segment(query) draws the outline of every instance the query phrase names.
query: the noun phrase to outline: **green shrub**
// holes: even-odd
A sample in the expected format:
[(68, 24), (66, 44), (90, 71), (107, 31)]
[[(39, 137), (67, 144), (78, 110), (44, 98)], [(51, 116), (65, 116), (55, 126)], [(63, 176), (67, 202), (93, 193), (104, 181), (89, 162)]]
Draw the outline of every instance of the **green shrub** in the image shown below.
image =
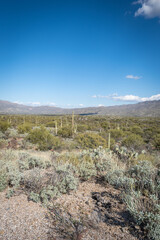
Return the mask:
[(111, 136), (115, 141), (117, 141), (121, 140), (121, 139), (123, 136), (123, 131), (121, 130), (116, 129), (112, 129), (110, 130)]
[(8, 141), (4, 139), (0, 139), (0, 149), (6, 148), (8, 145)]
[(48, 127), (55, 128), (55, 121), (49, 121), (51, 122), (47, 122), (45, 126)]
[(157, 203), (157, 199), (155, 200), (149, 198), (145, 200), (141, 195), (140, 192), (136, 192), (132, 191), (131, 193), (127, 194), (125, 194), (123, 198), (131, 215), (132, 215), (136, 224), (140, 225), (145, 234), (148, 238), (146, 239), (159, 240), (160, 238), (160, 227), (159, 229), (160, 223), (160, 205), (158, 204)]
[(134, 134), (130, 134), (125, 138), (124, 139), (122, 142), (122, 145), (128, 147), (128, 148), (132, 148), (136, 150), (136, 149), (140, 149), (144, 146), (144, 142), (141, 136)]
[(143, 136), (143, 131), (141, 127), (135, 125), (135, 126), (132, 127), (131, 130), (132, 133), (138, 135)]
[(134, 188), (135, 190), (135, 180), (132, 178), (125, 176), (123, 171), (119, 170), (114, 170), (116, 171), (108, 172), (105, 176), (105, 180), (110, 184), (116, 187), (117, 188), (122, 188), (125, 192), (129, 192), (133, 190)]
[(77, 127), (77, 132), (86, 132), (84, 131), (88, 130), (88, 125), (84, 124), (78, 124)]
[(41, 168), (47, 168), (51, 166), (51, 165), (50, 161), (47, 161), (42, 158), (36, 156), (32, 156), (28, 154), (24, 153), (20, 153), (20, 156), (18, 161), (19, 167), (19, 168), (21, 171), (31, 169), (36, 167)]
[(127, 171), (127, 175), (128, 175), (134, 179), (135, 179), (135, 185), (136, 191), (140, 191), (144, 194), (146, 195), (155, 193), (156, 189), (155, 180), (156, 182), (157, 169), (155, 169), (151, 163), (152, 162), (144, 161), (140, 161), (138, 164), (132, 167)]
[(58, 135), (65, 138), (69, 138), (72, 137), (72, 127), (70, 126), (64, 126), (66, 127), (62, 127), (62, 128), (58, 130)]
[(16, 129), (10, 128), (8, 128), (5, 133), (6, 137), (9, 138), (16, 138), (18, 134)]
[(158, 150), (160, 150), (160, 134), (156, 134), (154, 137), (153, 142), (154, 147)]
[(6, 170), (3, 168), (1, 168), (0, 171), (0, 192), (4, 190), (6, 188), (8, 184), (8, 180)]
[(7, 174), (8, 180), (8, 185), (13, 187), (17, 187), (21, 184), (20, 183), (22, 176), (20, 172), (19, 173), (18, 169), (14, 169), (14, 167), (12, 170), (11, 168)]
[(10, 126), (11, 125), (7, 122), (0, 121), (0, 130), (3, 134)]
[(94, 176), (96, 176), (97, 173), (95, 165), (91, 162), (82, 162), (80, 166), (79, 167), (79, 176), (80, 176), (82, 180), (87, 180)]
[(15, 193), (15, 189), (13, 188), (9, 188), (7, 191), (6, 195), (6, 199), (7, 197), (8, 199), (12, 197)]
[(32, 192), (32, 191), (39, 194), (43, 187), (43, 181), (40, 169), (36, 168), (29, 170), (28, 171), (23, 173), (21, 181), (21, 183), (24, 187), (27, 192)]
[(38, 202), (40, 202), (40, 198), (39, 194), (36, 193), (32, 191), (31, 192), (29, 195), (28, 200), (30, 200), (37, 203)]
[(3, 134), (1, 130), (0, 132), (0, 139), (3, 139), (5, 136), (4, 132)]
[(49, 132), (46, 128), (42, 127), (40, 128), (36, 128), (32, 130), (29, 134), (27, 138), (31, 143), (36, 144), (37, 144), (39, 149), (42, 150), (49, 150), (53, 148), (57, 149), (58, 148), (61, 146), (60, 141), (58, 137), (55, 137), (49, 133)]
[(40, 199), (43, 204), (46, 205), (48, 204), (50, 200), (51, 200), (55, 197), (59, 195), (59, 193), (58, 188), (50, 185), (46, 186), (45, 189), (44, 187), (40, 193)]
[(32, 125), (28, 123), (25, 123), (18, 126), (18, 133), (22, 134), (27, 133), (29, 133), (31, 131), (32, 127)]
[(76, 190), (78, 185), (78, 179), (74, 176), (73, 172), (73, 168), (69, 165), (67, 164), (63, 164), (65, 165), (60, 165), (56, 167), (56, 171), (57, 177), (55, 184), (55, 185), (61, 194), (62, 193), (68, 193), (72, 190)]
[(96, 148), (100, 146), (106, 147), (106, 140), (104, 138), (99, 135), (95, 133), (81, 133), (83, 134), (79, 134), (76, 138), (77, 141), (80, 146), (85, 149), (92, 148)]

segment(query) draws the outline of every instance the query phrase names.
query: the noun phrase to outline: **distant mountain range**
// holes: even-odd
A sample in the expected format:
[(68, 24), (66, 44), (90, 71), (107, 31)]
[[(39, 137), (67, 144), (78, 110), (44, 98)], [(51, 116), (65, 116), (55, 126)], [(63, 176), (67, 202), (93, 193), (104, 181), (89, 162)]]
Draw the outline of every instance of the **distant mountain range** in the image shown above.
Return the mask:
[(125, 116), (144, 117), (160, 117), (160, 100), (154, 101), (141, 102), (136, 104), (132, 104), (116, 106), (102, 107), (90, 107), (82, 108), (68, 109), (51, 106), (37, 106), (35, 107), (14, 103), (7, 101), (0, 100), (0, 114), (31, 114), (44, 115), (42, 114), (49, 115), (59, 115), (70, 114), (74, 111), (75, 114), (90, 115), (96, 114), (99, 115), (121, 116)]

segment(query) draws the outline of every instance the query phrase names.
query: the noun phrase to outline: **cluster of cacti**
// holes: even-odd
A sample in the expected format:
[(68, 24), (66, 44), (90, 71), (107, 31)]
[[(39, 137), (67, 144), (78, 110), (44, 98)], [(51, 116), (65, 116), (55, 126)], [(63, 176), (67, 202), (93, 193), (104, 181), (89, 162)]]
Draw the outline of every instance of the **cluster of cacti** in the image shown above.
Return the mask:
[(118, 156), (120, 159), (125, 159), (123, 160), (132, 159), (130, 160), (135, 159), (137, 159), (139, 154), (137, 154), (139, 153), (133, 150), (135, 149), (129, 149), (123, 146), (120, 147), (119, 145), (115, 145), (114, 149), (113, 150)]

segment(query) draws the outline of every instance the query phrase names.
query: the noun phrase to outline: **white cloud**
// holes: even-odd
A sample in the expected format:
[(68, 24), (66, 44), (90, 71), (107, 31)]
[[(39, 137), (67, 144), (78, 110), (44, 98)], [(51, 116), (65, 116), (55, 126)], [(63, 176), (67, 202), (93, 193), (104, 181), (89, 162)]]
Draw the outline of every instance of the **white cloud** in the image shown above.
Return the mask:
[(19, 101), (15, 101), (12, 103), (21, 104), (25, 104), (23, 102)]
[(160, 0), (140, 0), (133, 3), (136, 4), (141, 4), (141, 6), (135, 13), (136, 18), (138, 16), (143, 16), (147, 18), (153, 18), (157, 17), (160, 18)]
[(105, 96), (101, 95), (93, 95), (92, 98), (111, 98), (118, 95), (117, 93), (113, 93), (113, 94)]
[(97, 98), (106, 98), (115, 100), (124, 101), (129, 101), (138, 102), (151, 101), (156, 100), (160, 100), (160, 94), (154, 95), (150, 97), (141, 97), (134, 95), (128, 95), (120, 96), (113, 94), (112, 95), (104, 96), (98, 95)]
[(125, 77), (129, 79), (133, 79), (137, 80), (143, 77), (139, 76), (128, 75)]
[(83, 104), (79, 104), (80, 108), (81, 107), (85, 106)]
[(127, 95), (123, 96), (116, 96), (111, 98), (115, 100), (128, 101), (140, 101), (140, 97), (138, 96), (130, 95)]
[(92, 98), (97, 98), (97, 95), (93, 95)]
[(56, 103), (52, 102), (49, 102), (45, 105), (50, 106), (56, 106)]
[(103, 104), (99, 104), (98, 107), (104, 107), (104, 105)]
[(28, 104), (32, 106), (40, 106), (42, 104), (39, 102), (29, 102)]

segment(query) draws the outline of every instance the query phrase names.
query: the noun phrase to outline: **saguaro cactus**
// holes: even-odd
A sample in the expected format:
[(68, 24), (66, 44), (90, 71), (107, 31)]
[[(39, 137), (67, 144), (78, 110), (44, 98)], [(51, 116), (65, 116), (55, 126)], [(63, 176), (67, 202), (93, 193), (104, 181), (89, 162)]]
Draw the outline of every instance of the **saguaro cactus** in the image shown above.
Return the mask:
[(110, 149), (110, 131), (108, 134), (108, 149)]
[(62, 116), (61, 118), (61, 129), (63, 127)]
[(57, 121), (55, 121), (55, 133), (57, 136), (58, 129), (57, 125)]
[(74, 112), (72, 112), (72, 136), (74, 136)]

